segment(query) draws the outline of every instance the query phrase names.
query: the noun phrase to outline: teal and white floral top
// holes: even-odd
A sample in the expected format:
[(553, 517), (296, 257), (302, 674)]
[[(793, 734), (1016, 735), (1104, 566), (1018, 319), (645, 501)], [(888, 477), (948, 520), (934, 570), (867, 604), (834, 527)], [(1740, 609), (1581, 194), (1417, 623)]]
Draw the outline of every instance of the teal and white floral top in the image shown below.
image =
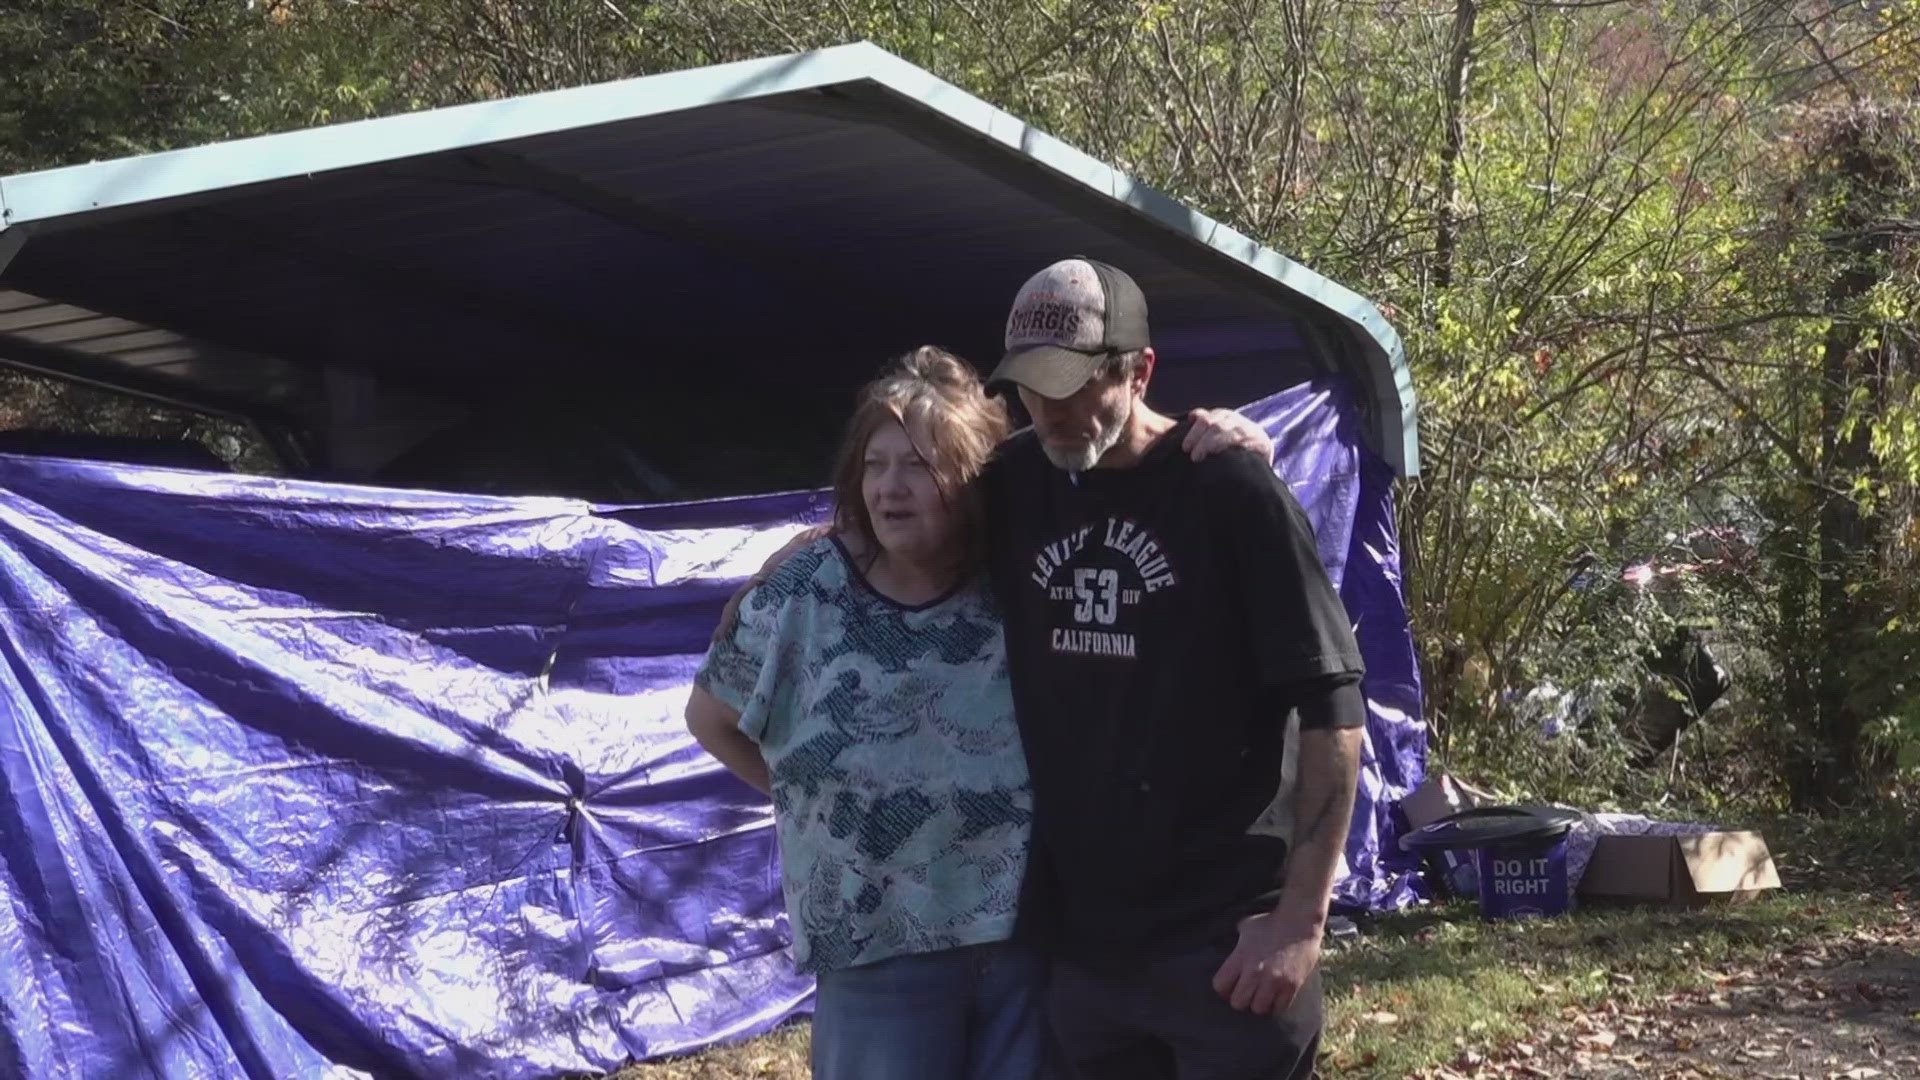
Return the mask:
[(796, 932), (795, 960), (804, 972), (840, 969), (898, 956), (1003, 940), (1011, 933), (1026, 861), (1032, 806), (1027, 769), (1014, 717), (1000, 619), (982, 577), (925, 606), (902, 606), (875, 591), (835, 540), (823, 539), (800, 550), (743, 600), (736, 632), (713, 646), (695, 682), (741, 714), (740, 729), (760, 746), (770, 769), (786, 901)]

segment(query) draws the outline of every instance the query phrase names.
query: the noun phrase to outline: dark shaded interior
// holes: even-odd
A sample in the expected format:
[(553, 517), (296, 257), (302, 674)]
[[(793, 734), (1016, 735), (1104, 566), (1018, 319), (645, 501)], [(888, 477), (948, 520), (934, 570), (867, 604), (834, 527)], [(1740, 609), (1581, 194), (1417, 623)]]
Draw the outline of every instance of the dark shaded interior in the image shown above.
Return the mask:
[[(244, 414), (282, 433), (307, 475), (463, 490), (574, 495), (609, 501), (655, 501), (818, 485), (855, 389), (890, 356), (924, 342), (944, 344), (986, 368), (995, 360), (1006, 303), (1026, 276), (1059, 256), (1087, 253), (1128, 269), (1147, 292), (1162, 363), (1157, 405), (1242, 404), (1340, 364), (1320, 309), (1282, 296), (1261, 276), (970, 131), (937, 121), (880, 91), (841, 87), (703, 108), (238, 189), (37, 230), (0, 278), (0, 287), (45, 300), (37, 325), (0, 307), (0, 356)], [(139, 329), (170, 332), (140, 346)]]

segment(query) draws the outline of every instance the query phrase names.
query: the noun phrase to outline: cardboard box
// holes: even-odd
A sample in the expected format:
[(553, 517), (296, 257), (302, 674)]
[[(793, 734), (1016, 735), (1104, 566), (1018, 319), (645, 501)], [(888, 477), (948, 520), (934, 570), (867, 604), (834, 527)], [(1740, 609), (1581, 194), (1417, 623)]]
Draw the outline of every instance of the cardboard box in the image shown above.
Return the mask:
[(1749, 899), (1764, 890), (1780, 887), (1780, 879), (1762, 835), (1751, 831), (1718, 831), (1681, 836), (1613, 835), (1600, 837), (1576, 892), (1584, 899), (1615, 900), (1678, 906), (1696, 906), (1707, 902)]
[(1402, 800), (1399, 805), (1411, 828), (1416, 830), (1453, 813), (1492, 802), (1491, 796), (1442, 773), (1429, 773), (1420, 786)]

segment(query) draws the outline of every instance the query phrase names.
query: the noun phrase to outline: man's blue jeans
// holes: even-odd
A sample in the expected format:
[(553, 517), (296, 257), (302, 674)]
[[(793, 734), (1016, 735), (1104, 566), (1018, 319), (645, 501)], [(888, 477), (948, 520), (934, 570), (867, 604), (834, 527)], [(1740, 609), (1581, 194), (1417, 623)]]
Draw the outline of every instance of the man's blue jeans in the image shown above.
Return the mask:
[(812, 1034), (812, 1067), (815, 1080), (1032, 1080), (1040, 1076), (1046, 1043), (1044, 1007), (1047, 964), (1022, 949), (1004, 942), (893, 958), (853, 968), (823, 973), (819, 978)]

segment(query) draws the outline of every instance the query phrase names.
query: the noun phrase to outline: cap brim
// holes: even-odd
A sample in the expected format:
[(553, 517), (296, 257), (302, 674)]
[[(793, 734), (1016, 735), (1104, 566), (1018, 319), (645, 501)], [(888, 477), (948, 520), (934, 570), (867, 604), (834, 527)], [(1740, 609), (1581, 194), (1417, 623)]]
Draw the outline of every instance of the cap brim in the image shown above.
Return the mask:
[(1024, 348), (1008, 353), (989, 377), (986, 388), (989, 394), (998, 393), (1016, 384), (1050, 399), (1063, 399), (1077, 393), (1098, 371), (1105, 359), (1106, 353), (1088, 353), (1053, 345), (1039, 345)]

